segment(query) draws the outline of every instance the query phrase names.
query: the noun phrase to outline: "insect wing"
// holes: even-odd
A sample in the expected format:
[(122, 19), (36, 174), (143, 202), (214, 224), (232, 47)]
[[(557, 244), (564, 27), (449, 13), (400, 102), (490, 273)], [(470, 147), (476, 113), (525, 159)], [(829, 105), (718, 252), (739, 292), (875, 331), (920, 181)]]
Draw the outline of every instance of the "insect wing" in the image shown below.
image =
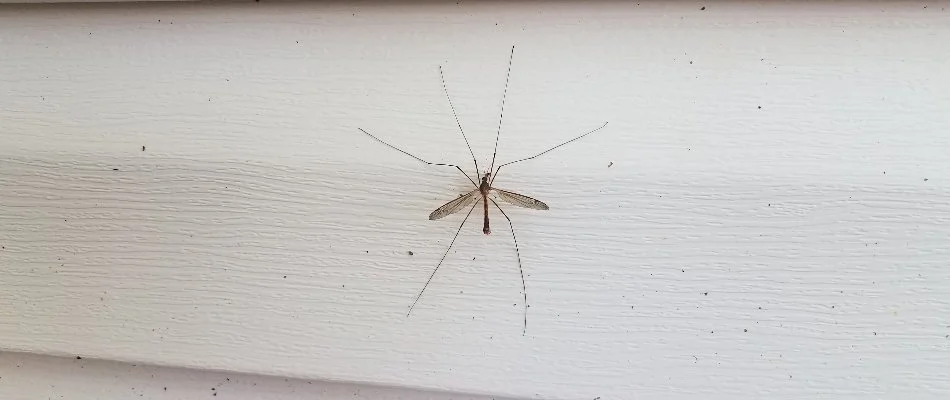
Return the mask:
[(429, 217), (430, 220), (436, 220), (457, 212), (460, 210), (472, 205), (478, 200), (479, 191), (476, 189), (449, 202), (443, 205), (432, 212)]
[(498, 197), (508, 203), (521, 207), (539, 210), (547, 210), (550, 208), (545, 203), (527, 196), (500, 189), (494, 188), (494, 190)]

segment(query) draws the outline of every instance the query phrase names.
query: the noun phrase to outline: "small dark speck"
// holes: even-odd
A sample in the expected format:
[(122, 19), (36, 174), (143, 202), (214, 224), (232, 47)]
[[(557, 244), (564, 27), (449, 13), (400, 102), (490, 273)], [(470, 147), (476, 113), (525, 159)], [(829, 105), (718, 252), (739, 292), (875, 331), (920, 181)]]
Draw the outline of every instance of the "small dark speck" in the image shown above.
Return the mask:
[(757, 106), (757, 109), (762, 109), (762, 107), (761, 106)]
[(161, 22), (161, 20), (159, 19), (156, 21)]
[(924, 178), (923, 181), (926, 182), (930, 179), (927, 178)]
[(343, 284), (342, 287), (345, 288), (345, 284)]
[(748, 330), (747, 329), (743, 329), (744, 332), (748, 332)]
[(369, 252), (367, 249), (366, 253), (369, 254)]
[(286, 279), (287, 277), (287, 275), (284, 275), (283, 278)]
[(872, 333), (874, 334), (872, 335), (877, 336), (877, 333), (875, 332)]
[(708, 292), (704, 292), (704, 295), (707, 296), (708, 296)]
[(886, 175), (886, 171), (883, 171), (882, 174)]
[(700, 10), (705, 10), (706, 8), (704, 5), (703, 8), (702, 6)]
[(612, 167), (613, 163), (614, 164), (613, 162), (609, 162), (608, 167), (608, 168)]
[(410, 251), (408, 251), (408, 255), (412, 256), (413, 254), (414, 256), (414, 252)]
[(146, 151), (146, 147), (144, 144), (141, 148), (141, 151), (144, 151), (142, 152)]
[(596, 397), (592, 400), (599, 400), (602, 398), (598, 396), (599, 397)]
[(163, 387), (163, 391), (167, 391), (167, 387)]
[(76, 356), (77, 361), (78, 360), (80, 360), (83, 358), (80, 356)]
[(120, 169), (116, 168), (111, 169), (114, 171), (118, 171)]
[(217, 389), (213, 387), (212, 386), (211, 390), (214, 391)]

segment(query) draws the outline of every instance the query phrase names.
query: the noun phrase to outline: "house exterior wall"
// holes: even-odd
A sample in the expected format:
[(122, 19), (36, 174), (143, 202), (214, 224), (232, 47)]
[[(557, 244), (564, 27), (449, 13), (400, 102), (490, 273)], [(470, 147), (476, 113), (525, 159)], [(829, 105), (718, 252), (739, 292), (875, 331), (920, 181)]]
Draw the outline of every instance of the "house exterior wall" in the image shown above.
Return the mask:
[[(15, 352), (500, 396), (560, 399), (666, 398), (700, 394), (708, 398), (886, 397), (945, 398), (950, 389), (950, 203), (950, 74), (950, 14), (941, 3), (700, 3), (332, 4), (247, 2), (211, 4), (4, 5), (0, 13), (0, 349)], [(481, 170), (491, 164), (512, 44), (514, 50), (495, 165), (529, 156), (608, 122), (603, 130), (534, 159), (503, 168), (494, 185), (543, 200), (550, 211), (504, 206), (517, 235), (528, 301), (526, 331), (519, 265), (507, 220), (491, 208), (492, 235), (483, 235), (478, 207), (411, 314), (405, 314), (456, 232), (465, 212), (431, 222), (426, 215), (473, 186), (453, 168), (424, 165), (360, 133), (359, 127), (428, 161), (459, 164), (474, 178), (473, 163), (444, 94), (438, 67)]]

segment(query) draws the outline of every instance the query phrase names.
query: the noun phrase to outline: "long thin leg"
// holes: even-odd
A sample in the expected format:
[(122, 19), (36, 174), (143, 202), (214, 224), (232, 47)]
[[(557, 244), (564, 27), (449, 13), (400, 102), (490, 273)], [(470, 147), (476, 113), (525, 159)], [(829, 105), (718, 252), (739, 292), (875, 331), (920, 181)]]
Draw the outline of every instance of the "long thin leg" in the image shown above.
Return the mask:
[(497, 153), (497, 149), (500, 135), (500, 131), (502, 123), (503, 115), (507, 92), (510, 77), (511, 67), (513, 56), (515, 46), (513, 45), (511, 50), (506, 78), (505, 88), (504, 89), (500, 115), (498, 125), (498, 129), (496, 133), (496, 139), (493, 153), (492, 164), (488, 171), (491, 171), (494, 167), (495, 160)]
[(503, 209), (497, 204), (494, 199), (490, 199), (493, 203), (507, 220), (509, 224), (516, 250), (516, 254), (518, 263), (519, 271), (521, 277), (524, 299), (524, 314), (523, 337), (526, 333), (527, 316), (528, 300), (527, 302), (526, 288), (521, 259), (520, 256), (520, 251), (518, 243), (511, 219), (507, 215)]
[(463, 138), (472, 156), (475, 167), (475, 171), (478, 175), (480, 170), (479, 170), (476, 158), (468, 140), (461, 125), (457, 114), (446, 87), (442, 66), (440, 64), (439, 68), (440, 76), (442, 83), (443, 89), (447, 99)]
[(423, 288), (419, 293), (411, 305), (407, 314), (407, 318), (410, 315), (412, 310), (423, 294), (429, 284), (440, 267), (444, 261), (448, 253), (453, 246), (457, 238), (465, 223), (474, 210), (474, 209), (478, 204), (477, 201), (472, 207), (460, 225), (457, 231), (450, 244), (437, 265), (428, 279)]
[(490, 183), (491, 184), (497, 176), (500, 169), (504, 166), (536, 158), (551, 151), (567, 144), (575, 141), (600, 130), (606, 126), (608, 122), (606, 122), (598, 128), (587, 132), (579, 136), (557, 145), (539, 153), (532, 156), (509, 162), (499, 165), (494, 174)]
[(441, 163), (437, 163), (429, 162), (418, 157), (399, 148), (394, 146), (371, 134), (362, 128), (357, 128), (362, 132), (378, 141), (379, 142), (389, 147), (398, 151), (415, 159), (426, 164), (436, 166), (445, 166), (452, 167), (456, 168), (459, 172), (463, 173), (474, 186), (478, 187), (478, 184), (469, 176), (458, 166), (453, 164)]

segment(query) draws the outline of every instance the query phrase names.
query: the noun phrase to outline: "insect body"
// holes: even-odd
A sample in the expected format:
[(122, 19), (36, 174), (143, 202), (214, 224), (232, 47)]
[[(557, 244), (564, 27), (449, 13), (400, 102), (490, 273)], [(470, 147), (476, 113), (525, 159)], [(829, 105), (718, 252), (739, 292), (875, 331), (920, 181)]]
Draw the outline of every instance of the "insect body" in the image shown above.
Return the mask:
[(455, 213), (481, 200), (483, 205), (484, 212), (483, 233), (487, 235), (491, 233), (488, 212), (488, 208), (489, 201), (493, 201), (490, 196), (493, 193), (506, 202), (515, 205), (527, 208), (542, 210), (548, 210), (549, 208), (547, 204), (533, 198), (512, 192), (492, 187), (490, 181), (491, 177), (491, 173), (485, 173), (478, 188), (447, 203), (432, 212), (429, 217), (430, 220), (436, 220)]

